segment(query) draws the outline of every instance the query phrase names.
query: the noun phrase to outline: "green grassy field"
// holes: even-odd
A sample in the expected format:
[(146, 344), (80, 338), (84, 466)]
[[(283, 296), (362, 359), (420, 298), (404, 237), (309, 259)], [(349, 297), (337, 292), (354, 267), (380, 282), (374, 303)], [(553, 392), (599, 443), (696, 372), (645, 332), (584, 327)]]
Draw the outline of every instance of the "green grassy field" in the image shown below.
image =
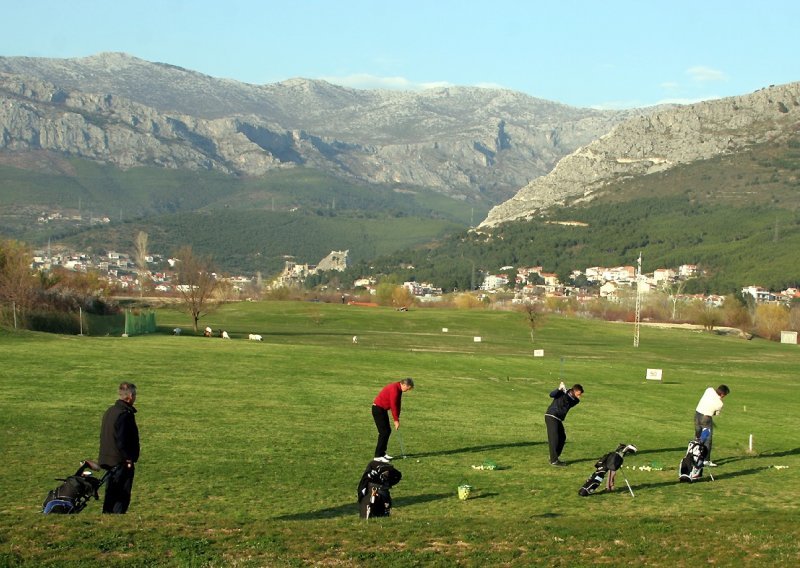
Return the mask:
[[(550, 317), (532, 345), (523, 317), (516, 313), (422, 309), (404, 313), (386, 309), (310, 303), (273, 302), (231, 304), (200, 323), (229, 331), (232, 341), (166, 333), (177, 325), (190, 330), (187, 316), (164, 309), (157, 318), (165, 333), (143, 337), (73, 337), (0, 331), (0, 566), (576, 566), (637, 564), (651, 566), (791, 566), (800, 562), (797, 521), (800, 472), (799, 347), (688, 331), (643, 328), (639, 348), (634, 348), (631, 325)], [(122, 379), (137, 383), (142, 450), (129, 515), (103, 517), (99, 501), (77, 516), (41, 516), (41, 503), (56, 478), (73, 472), (81, 458), (96, 458), (100, 419)], [(376, 434), (368, 407), (382, 385), (406, 376), (414, 377), (418, 387), (404, 397), (401, 431), (407, 458), (394, 461), (404, 478), (393, 490), (393, 517), (362, 521), (355, 502), (356, 485), (374, 449)], [(679, 485), (676, 470), (693, 430), (693, 410), (704, 389), (724, 382), (732, 388), (715, 431), (713, 481)], [(543, 415), (560, 375), (587, 388), (584, 398), (567, 419), (566, 469), (549, 466)], [(638, 444), (640, 454), (626, 458), (624, 472), (636, 496), (625, 489), (580, 499), (577, 494), (597, 459), (621, 442)], [(465, 481), (474, 487), (470, 500), (458, 501), (457, 486)], [(647, 368), (663, 368), (663, 382), (644, 381)], [(488, 459), (500, 466), (494, 471), (472, 469)], [(397, 434), (390, 441), (390, 453), (400, 453)], [(264, 342), (246, 341), (247, 333), (260, 333)], [(748, 452), (748, 435), (753, 434), (754, 452)], [(543, 349), (545, 357), (533, 357), (533, 348)]]

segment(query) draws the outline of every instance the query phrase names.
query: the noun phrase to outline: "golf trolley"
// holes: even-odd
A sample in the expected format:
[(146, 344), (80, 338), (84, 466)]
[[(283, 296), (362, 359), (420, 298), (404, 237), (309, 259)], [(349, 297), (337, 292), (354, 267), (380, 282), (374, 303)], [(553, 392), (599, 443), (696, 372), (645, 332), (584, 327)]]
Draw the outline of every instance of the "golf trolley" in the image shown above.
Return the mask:
[(686, 453), (679, 465), (679, 482), (690, 483), (699, 480), (702, 476), (705, 463), (708, 453), (708, 449), (706, 443), (711, 434), (709, 428), (703, 428), (701, 432), (700, 436), (689, 442)]
[[(607, 491), (613, 491), (615, 487), (615, 480), (617, 471), (621, 468), (625, 456), (630, 453), (634, 454), (638, 451), (637, 447), (631, 444), (619, 444), (615, 450), (606, 454), (597, 460), (594, 471), (579, 490), (578, 494), (583, 497), (589, 496), (595, 492), (605, 478)], [(625, 479), (632, 496), (633, 493), (626, 479)]]
[(94, 477), (93, 472), (101, 469), (97, 463), (89, 460), (81, 461), (76, 473), (65, 478), (56, 478), (57, 481), (62, 481), (63, 483), (49, 492), (42, 506), (42, 514), (76, 514), (82, 511), (93, 497), (96, 501), (99, 497), (98, 492), (114, 469), (107, 470), (101, 478)]

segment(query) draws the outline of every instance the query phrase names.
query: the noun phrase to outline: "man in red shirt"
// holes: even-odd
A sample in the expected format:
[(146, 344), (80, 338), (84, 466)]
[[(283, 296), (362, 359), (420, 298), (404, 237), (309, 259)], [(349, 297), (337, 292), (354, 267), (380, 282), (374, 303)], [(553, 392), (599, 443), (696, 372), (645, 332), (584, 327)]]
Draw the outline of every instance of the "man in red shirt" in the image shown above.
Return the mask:
[(381, 390), (374, 400), (372, 408), (372, 413), (378, 432), (378, 439), (373, 460), (387, 463), (393, 458), (386, 453), (391, 432), (391, 426), (389, 420), (389, 413), (391, 409), (395, 430), (399, 429), (400, 425), (399, 418), (401, 410), (401, 404), (402, 394), (414, 388), (414, 381), (410, 378), (405, 378), (398, 382), (394, 382), (387, 385)]

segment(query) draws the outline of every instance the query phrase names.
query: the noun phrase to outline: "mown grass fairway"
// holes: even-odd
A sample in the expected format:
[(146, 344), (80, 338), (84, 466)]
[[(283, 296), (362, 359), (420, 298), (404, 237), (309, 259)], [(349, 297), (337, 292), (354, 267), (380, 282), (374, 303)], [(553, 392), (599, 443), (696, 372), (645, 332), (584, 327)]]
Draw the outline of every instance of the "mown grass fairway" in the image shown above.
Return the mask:
[[(535, 346), (546, 354), (536, 359), (524, 319), (517, 313), (423, 309), (402, 313), (387, 309), (306, 303), (277, 302), (233, 304), (200, 322), (230, 332), (231, 341), (190, 336), (188, 317), (166, 309), (157, 316), (165, 334), (134, 338), (62, 336), (0, 332), (0, 566), (572, 566), (609, 565), (688, 566), (697, 564), (787, 566), (800, 563), (797, 522), (800, 473), (799, 347), (688, 331), (642, 328), (640, 348), (632, 348), (632, 326), (550, 317), (537, 334)], [(137, 408), (143, 446), (129, 515), (104, 517), (97, 501), (77, 516), (40, 515), (41, 502), (58, 477), (72, 473), (81, 458), (96, 457), (100, 416), (113, 401), (119, 380), (131, 380), (139, 386)], [(374, 449), (376, 434), (368, 407), (383, 384), (411, 375), (418, 386), (403, 398), (402, 430), (407, 459), (394, 462), (404, 478), (393, 490), (394, 515), (387, 519), (360, 520), (355, 502), (356, 485)], [(714, 438), (715, 481), (679, 485), (676, 470), (692, 433), (693, 410), (704, 389), (724, 382), (732, 388)], [(587, 393), (567, 419), (566, 469), (549, 466), (543, 415), (562, 368), (565, 382), (582, 382)], [(641, 453), (626, 458), (624, 471), (636, 496), (632, 499), (620, 476), (618, 492), (581, 498), (576, 495), (597, 459), (621, 442), (638, 444)], [(469, 501), (458, 501), (455, 488), (464, 481), (475, 487)], [(646, 368), (663, 368), (664, 382), (644, 381)], [(499, 464), (495, 472), (472, 469), (487, 459)], [(185, 329), (183, 337), (166, 335), (177, 324)], [(399, 454), (398, 436), (392, 435), (389, 452)], [(245, 340), (249, 332), (263, 335), (262, 343)], [(748, 453), (748, 435), (754, 436), (754, 453)], [(631, 469), (654, 464), (663, 471)]]

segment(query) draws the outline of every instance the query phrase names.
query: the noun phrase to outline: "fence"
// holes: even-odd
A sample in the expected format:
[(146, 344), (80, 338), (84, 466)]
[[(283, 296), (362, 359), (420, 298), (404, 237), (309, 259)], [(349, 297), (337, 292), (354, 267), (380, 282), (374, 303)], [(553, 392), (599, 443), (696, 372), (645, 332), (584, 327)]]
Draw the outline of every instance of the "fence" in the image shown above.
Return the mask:
[(141, 335), (148, 333), (152, 333), (156, 331), (156, 319), (154, 310), (140, 311), (126, 310), (125, 315), (125, 329), (124, 333), (128, 336)]

